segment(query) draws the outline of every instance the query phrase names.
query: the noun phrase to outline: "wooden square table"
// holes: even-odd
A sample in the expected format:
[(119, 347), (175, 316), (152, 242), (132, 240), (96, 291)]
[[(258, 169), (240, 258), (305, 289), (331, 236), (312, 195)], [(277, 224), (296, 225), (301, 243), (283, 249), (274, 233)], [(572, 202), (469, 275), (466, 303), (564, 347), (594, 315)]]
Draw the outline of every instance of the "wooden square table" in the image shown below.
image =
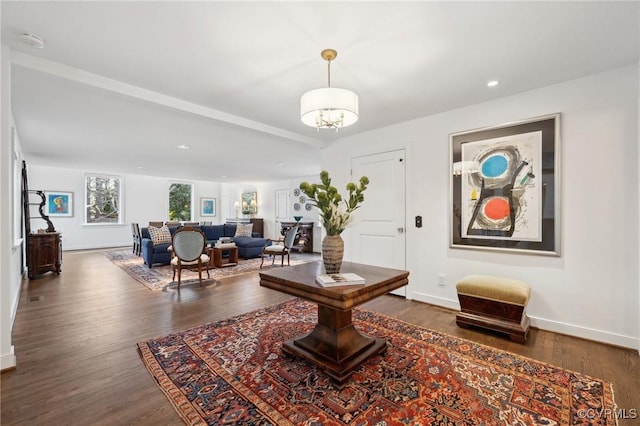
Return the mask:
[[(238, 265), (238, 250), (237, 245), (233, 247), (207, 247), (207, 253), (210, 258), (210, 264), (216, 268), (220, 268), (234, 266)], [(228, 257), (227, 261), (223, 260), (223, 254), (228, 252)]]
[(341, 273), (355, 273), (365, 278), (365, 284), (330, 287), (324, 287), (316, 283), (315, 278), (317, 274), (324, 274), (323, 262), (311, 262), (295, 266), (260, 272), (260, 285), (316, 303), (318, 307), (318, 323), (311, 332), (283, 343), (282, 350), (285, 354), (298, 356), (315, 364), (322, 369), (339, 384), (346, 382), (356, 368), (372, 355), (384, 353), (387, 349), (386, 340), (365, 335), (356, 330), (352, 322), (352, 308), (408, 284), (408, 271), (366, 265), (346, 262), (342, 264)]

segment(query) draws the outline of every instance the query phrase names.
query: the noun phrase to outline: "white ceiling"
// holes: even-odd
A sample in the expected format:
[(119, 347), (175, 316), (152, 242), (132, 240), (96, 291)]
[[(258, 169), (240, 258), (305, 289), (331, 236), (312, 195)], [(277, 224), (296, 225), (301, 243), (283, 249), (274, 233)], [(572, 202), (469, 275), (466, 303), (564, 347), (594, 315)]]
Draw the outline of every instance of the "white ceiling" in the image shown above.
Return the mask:
[[(318, 173), (320, 166), (320, 147), (346, 136), (639, 62), (639, 2), (175, 2), (63, 2), (1, 1), (2, 42), (12, 48), (12, 107), (23, 150), (30, 164), (62, 166), (96, 172), (111, 172), (227, 182), (245, 182), (286, 179)], [(326, 63), (320, 57), (320, 50), (334, 47), (339, 55), (332, 65), (332, 86), (354, 90), (360, 97), (360, 121), (337, 132), (306, 127), (299, 121), (299, 96), (308, 90), (326, 86)], [(36, 33), (46, 41), (45, 49), (31, 48), (18, 37), (25, 32)], [(485, 86), (492, 78), (501, 81), (495, 89)], [(189, 151), (175, 148), (179, 144), (190, 145)]]

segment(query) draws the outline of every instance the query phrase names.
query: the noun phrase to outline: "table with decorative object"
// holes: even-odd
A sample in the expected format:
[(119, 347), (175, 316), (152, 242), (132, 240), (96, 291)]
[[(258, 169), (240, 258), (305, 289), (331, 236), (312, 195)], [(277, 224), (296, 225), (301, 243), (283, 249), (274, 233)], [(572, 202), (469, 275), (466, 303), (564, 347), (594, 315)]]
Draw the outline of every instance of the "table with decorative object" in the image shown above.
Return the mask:
[(317, 365), (339, 384), (346, 382), (357, 367), (370, 357), (377, 354), (383, 354), (387, 348), (386, 339), (370, 337), (359, 332), (352, 323), (352, 309), (355, 307), (408, 284), (408, 271), (373, 266), (347, 262), (342, 264), (341, 273), (354, 273), (364, 278), (365, 283), (342, 286), (324, 287), (316, 282), (316, 276), (325, 274), (322, 262), (311, 262), (286, 268), (280, 268), (260, 273), (260, 285), (316, 303), (318, 307), (318, 323), (311, 332), (283, 343), (282, 350), (285, 354), (300, 357)]

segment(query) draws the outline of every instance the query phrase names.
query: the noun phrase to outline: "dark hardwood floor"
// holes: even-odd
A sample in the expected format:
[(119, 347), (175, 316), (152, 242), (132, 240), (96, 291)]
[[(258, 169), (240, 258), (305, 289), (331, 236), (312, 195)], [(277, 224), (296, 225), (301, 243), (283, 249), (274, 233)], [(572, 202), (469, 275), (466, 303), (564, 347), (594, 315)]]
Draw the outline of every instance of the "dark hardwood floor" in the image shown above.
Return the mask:
[[(229, 317), (288, 300), (289, 296), (259, 286), (257, 273), (223, 279), (220, 284), (205, 287), (187, 286), (180, 291), (152, 292), (115, 266), (99, 251), (65, 252), (62, 275), (47, 274), (36, 280), (25, 281), (13, 331), (13, 341), (17, 358), (17, 368), (1, 373), (1, 425), (178, 425), (182, 423), (169, 402), (142, 364), (136, 348), (137, 342)], [(536, 359), (612, 382), (618, 408), (640, 410), (640, 358), (637, 351), (615, 347), (539, 330), (533, 328), (525, 345), (514, 343), (501, 336), (457, 328), (455, 321), (455, 312), (394, 296), (384, 296), (364, 306), (399, 319)], [(640, 424), (637, 420), (622, 420), (619, 424)]]

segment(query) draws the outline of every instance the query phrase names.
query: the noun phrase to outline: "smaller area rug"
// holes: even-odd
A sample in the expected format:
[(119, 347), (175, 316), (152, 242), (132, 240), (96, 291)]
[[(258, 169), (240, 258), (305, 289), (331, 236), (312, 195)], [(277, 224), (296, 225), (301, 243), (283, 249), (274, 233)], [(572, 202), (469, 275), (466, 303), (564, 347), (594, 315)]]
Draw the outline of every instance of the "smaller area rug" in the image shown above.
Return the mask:
[(350, 382), (340, 388), (327, 376), (310, 363), (282, 355), (281, 343), (311, 330), (315, 326), (317, 307), (309, 303), (295, 299), (279, 305), (137, 344), (143, 362), (184, 421), (190, 425), (473, 425), (533, 425), (616, 424), (613, 418), (588, 416), (584, 413), (612, 413), (615, 406), (612, 387), (609, 383), (513, 354), (433, 331), (362, 309), (354, 309), (353, 323), (361, 332), (388, 339), (387, 354), (370, 358), (352, 376)]
[[(141, 257), (132, 254), (130, 250), (112, 250), (103, 252), (113, 263), (123, 269), (131, 276), (151, 290), (164, 290), (177, 287), (177, 272), (175, 281), (173, 281), (173, 272), (170, 265), (154, 265), (152, 269), (146, 265)], [(237, 266), (210, 269), (208, 279), (206, 271), (202, 271), (204, 285), (211, 283), (222, 278), (260, 271), (261, 257), (252, 259), (240, 259)], [(181, 287), (195, 284), (199, 285), (198, 273), (183, 269), (181, 279)], [(291, 253), (291, 266), (320, 259), (318, 255)], [(271, 269), (271, 258), (265, 258), (263, 270)], [(280, 267), (280, 258), (278, 257), (274, 267)]]

